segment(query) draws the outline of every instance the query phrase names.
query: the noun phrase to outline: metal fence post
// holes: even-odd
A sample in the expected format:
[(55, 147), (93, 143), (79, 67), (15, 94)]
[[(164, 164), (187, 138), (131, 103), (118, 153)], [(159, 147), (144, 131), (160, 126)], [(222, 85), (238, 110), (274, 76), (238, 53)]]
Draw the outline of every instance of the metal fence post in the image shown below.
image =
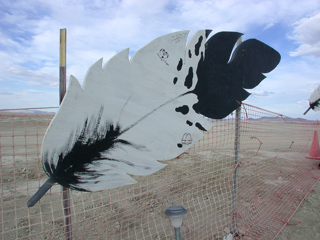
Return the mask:
[(237, 228), (236, 224), (237, 212), (237, 208), (238, 188), (238, 174), (239, 170), (238, 166), (239, 162), (240, 140), (240, 131), (241, 111), (241, 107), (239, 107), (236, 111), (235, 135), (235, 148), (234, 169), (233, 174), (232, 195), (232, 210), (231, 215), (232, 213), (231, 233), (234, 234), (232, 235), (237, 234)]
[[(241, 113), (241, 105), (240, 107), (236, 109), (235, 126), (235, 140), (234, 149), (235, 153), (234, 164), (233, 178), (232, 191), (232, 210), (231, 214), (232, 219), (230, 232), (231, 232), (234, 237), (237, 236), (238, 231), (237, 228), (237, 209), (238, 189), (238, 178), (239, 170), (238, 166), (239, 162), (240, 140), (240, 133)], [(237, 46), (241, 45), (242, 40), (240, 37), (237, 42)]]
[[(66, 93), (66, 29), (60, 29), (60, 60), (59, 85), (59, 89), (60, 105)], [(63, 187), (63, 196), (62, 194), (63, 201), (63, 205), (65, 220), (65, 235), (67, 240), (72, 240), (72, 220), (71, 216), (70, 197), (70, 191), (67, 187)]]

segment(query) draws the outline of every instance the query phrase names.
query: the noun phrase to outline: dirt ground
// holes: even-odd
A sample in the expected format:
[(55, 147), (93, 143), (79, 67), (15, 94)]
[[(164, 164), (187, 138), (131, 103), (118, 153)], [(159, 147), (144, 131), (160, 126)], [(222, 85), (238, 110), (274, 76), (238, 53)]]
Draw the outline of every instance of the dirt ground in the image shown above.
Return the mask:
[[(234, 122), (221, 121), (210, 132), (205, 134), (205, 138), (185, 154), (174, 160), (166, 161), (167, 167), (148, 177), (133, 176), (139, 183), (122, 188), (93, 193), (71, 192), (71, 202), (74, 239), (174, 239), (169, 221), (163, 213), (168, 206), (182, 204), (189, 211), (181, 229), (184, 239), (221, 239), (228, 234), (233, 220), (230, 214), (233, 206), (232, 182), (235, 171), (234, 162)], [(239, 169), (239, 185), (238, 206), (240, 214), (234, 216), (239, 218), (239, 239), (272, 239), (280, 229), (277, 220), (275, 226), (268, 223), (274, 220), (274, 215), (267, 215), (275, 209), (283, 217), (291, 216), (306, 194), (294, 195), (313, 187), (309, 185), (300, 186), (294, 179), (316, 183), (315, 178), (319, 177), (318, 160), (306, 161), (311, 166), (300, 167), (309, 151), (315, 126), (294, 123), (247, 121), (242, 126), (242, 133)], [(52, 116), (15, 115), (11, 114), (0, 114), (1, 200), (0, 236), (4, 239), (64, 239), (64, 222), (60, 186), (54, 186), (37, 205), (31, 208), (26, 208), (26, 202), (45, 180), (46, 176), (41, 167), (39, 156), (43, 135)], [(277, 239), (320, 239), (320, 184), (318, 183), (304, 201)], [(292, 207), (284, 208), (284, 204), (287, 200), (293, 203)], [(275, 204), (269, 209), (265, 207), (271, 202)], [(290, 189), (290, 184), (295, 185), (294, 189)]]
[(294, 215), (290, 221), (291, 224), (288, 224), (281, 233), (276, 239), (283, 240), (291, 240), (316, 239), (320, 239), (320, 183), (317, 183), (313, 189), (314, 191), (308, 195), (298, 210)]

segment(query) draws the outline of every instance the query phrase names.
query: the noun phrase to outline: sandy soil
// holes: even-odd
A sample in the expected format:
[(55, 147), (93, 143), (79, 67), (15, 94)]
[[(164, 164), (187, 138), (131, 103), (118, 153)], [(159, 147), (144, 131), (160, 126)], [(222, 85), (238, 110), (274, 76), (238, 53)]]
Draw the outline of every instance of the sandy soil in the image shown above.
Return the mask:
[(287, 226), (286, 226), (277, 239), (284, 240), (291, 240), (316, 239), (320, 239), (320, 183), (317, 183), (313, 189), (314, 191), (308, 195), (298, 210), (294, 215)]
[[(173, 239), (173, 231), (168, 220), (163, 214), (165, 209), (172, 205), (182, 205), (189, 211), (181, 230), (183, 239), (221, 239), (230, 232), (230, 227), (235, 219), (239, 233), (239, 239), (272, 239), (285, 223), (273, 220), (275, 215), (268, 216), (268, 212), (276, 213), (284, 221), (288, 220), (309, 190), (313, 188), (289, 223), (276, 239), (320, 239), (320, 184), (313, 185), (320, 177), (317, 160), (304, 160), (310, 149), (313, 133), (316, 127), (303, 124), (290, 124), (279, 121), (271, 122), (248, 121), (243, 123), (241, 133), (241, 146), (239, 165), (238, 213), (232, 215), (233, 200), (232, 185), (235, 171), (234, 164), (234, 121), (221, 121), (194, 147), (187, 153), (174, 160), (166, 161), (167, 167), (148, 177), (133, 176), (139, 183), (130, 186), (94, 193), (84, 193), (71, 191), (72, 228), (75, 239)], [(54, 186), (35, 207), (27, 208), (26, 203), (30, 197), (47, 178), (40, 165), (39, 153), (43, 136), (52, 116), (10, 115), (0, 114), (1, 195), (1, 220), (0, 236), (4, 239), (64, 239), (64, 222), (60, 186)], [(300, 186), (300, 181), (309, 183)]]

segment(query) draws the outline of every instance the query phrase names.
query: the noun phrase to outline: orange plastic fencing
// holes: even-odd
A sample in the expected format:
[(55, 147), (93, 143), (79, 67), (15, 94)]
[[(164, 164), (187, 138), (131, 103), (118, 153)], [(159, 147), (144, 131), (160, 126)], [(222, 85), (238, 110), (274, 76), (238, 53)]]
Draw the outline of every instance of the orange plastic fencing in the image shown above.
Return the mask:
[[(277, 236), (290, 221), (292, 216), (320, 178), (319, 160), (305, 158), (309, 153), (314, 133), (319, 127), (318, 122), (293, 119), (252, 106), (243, 104), (241, 111), (240, 126), (239, 130), (240, 136), (238, 163), (235, 165), (235, 144), (236, 124), (235, 113), (225, 119), (215, 121), (215, 127), (205, 133), (204, 138), (186, 152), (174, 159), (165, 162), (168, 166), (151, 176), (132, 176), (138, 180), (137, 184), (105, 191), (90, 193), (71, 191), (71, 221), (70, 235), (75, 239), (174, 239), (174, 231), (164, 213), (167, 208), (173, 205), (181, 205), (189, 212), (184, 216), (181, 231), (181, 239), (221, 239), (229, 234), (231, 229), (235, 239), (271, 239)], [(2, 239), (66, 239), (65, 220), (62, 201), (62, 187), (56, 184), (34, 207), (28, 208), (27, 202), (47, 178), (41, 167), (40, 153), (43, 136), (53, 116), (49, 114), (0, 113), (0, 154), (1, 204), (0, 235)]]

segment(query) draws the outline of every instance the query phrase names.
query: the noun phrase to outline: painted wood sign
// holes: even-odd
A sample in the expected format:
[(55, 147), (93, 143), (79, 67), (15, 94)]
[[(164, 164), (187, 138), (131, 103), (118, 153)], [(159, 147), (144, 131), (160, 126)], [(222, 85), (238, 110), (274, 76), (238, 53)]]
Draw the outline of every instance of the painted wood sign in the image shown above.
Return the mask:
[(135, 53), (129, 61), (129, 50), (125, 49), (113, 57), (102, 68), (102, 60), (97, 61), (88, 71), (83, 86), (72, 76), (64, 99), (57, 113), (51, 123), (44, 137), (41, 154), (43, 168), (49, 177), (49, 183), (57, 183), (69, 188), (82, 191), (96, 191), (115, 188), (137, 182), (128, 175), (149, 175), (161, 169), (166, 165), (157, 160), (168, 160), (176, 157), (185, 151), (202, 138), (204, 132), (211, 128), (213, 123), (204, 118), (222, 119), (240, 106), (240, 102), (246, 99), (250, 94), (244, 89), (253, 89), (266, 77), (262, 74), (272, 71), (281, 60), (278, 52), (258, 40), (252, 39), (243, 42), (233, 51), (236, 42), (242, 34), (235, 32), (220, 32), (207, 39), (211, 31), (203, 30), (195, 33), (186, 46), (189, 31), (179, 31), (157, 38)]

